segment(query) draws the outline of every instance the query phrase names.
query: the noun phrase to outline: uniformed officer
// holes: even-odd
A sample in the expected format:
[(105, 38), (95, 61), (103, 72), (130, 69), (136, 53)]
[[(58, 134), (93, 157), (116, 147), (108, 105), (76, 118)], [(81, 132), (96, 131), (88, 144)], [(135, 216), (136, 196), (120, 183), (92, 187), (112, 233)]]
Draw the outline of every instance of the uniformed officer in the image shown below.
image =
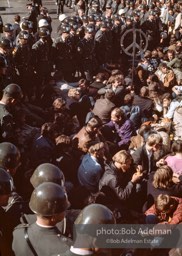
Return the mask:
[(13, 113), (12, 106), (14, 106), (22, 97), (23, 96), (21, 88), (16, 84), (14, 84), (12, 83), (5, 87), (4, 92), (3, 90), (3, 95), (0, 101), (0, 124), (1, 122), (0, 131), (1, 141), (4, 140), (8, 141), (9, 140), (13, 140), (14, 130), (14, 126)]
[[(33, 29), (32, 25), (32, 21), (26, 20), (27, 19), (23, 20), (20, 24), (21, 31), (24, 31), (28, 32), (29, 36), (28, 39), (28, 43), (32, 48), (32, 46), (36, 41), (35, 37), (34, 36), (32, 29)], [(18, 34), (16, 38), (16, 45), (20, 44), (19, 43), (19, 35), (21, 34)]]
[(40, 39), (32, 46), (34, 59), (35, 63), (34, 64), (34, 69), (36, 72), (37, 79), (36, 92), (36, 96), (39, 100), (41, 96), (44, 88), (46, 84), (49, 80), (51, 73), (53, 69), (53, 53), (52, 40), (50, 35), (50, 31), (46, 28), (40, 28), (39, 33)]
[(60, 37), (57, 38), (55, 42), (55, 46), (57, 51), (56, 60), (56, 69), (62, 71), (63, 73), (64, 79), (68, 82), (74, 81), (73, 80), (73, 73), (74, 69), (73, 62), (73, 51), (72, 42), (69, 35), (71, 29), (69, 25), (63, 24), (60, 29)]
[(93, 248), (96, 247), (96, 238), (91, 235), (93, 234), (89, 234), (89, 227), (94, 224), (115, 224), (115, 219), (110, 209), (103, 205), (99, 204), (92, 204), (85, 207), (78, 216), (75, 222), (76, 237), (75, 238), (74, 244), (70, 249), (69, 253), (67, 255), (71, 256), (82, 255), (106, 255), (104, 256), (111, 255), (111, 254), (110, 250), (105, 250), (98, 248)]
[(9, 84), (8, 78), (6, 72), (7, 74), (7, 69), (8, 67), (6, 59), (5, 60), (4, 56), (0, 55), (0, 95), (1, 95), (0, 97), (2, 97), (2, 93), (3, 87), (4, 89), (6, 85)]
[(33, 96), (34, 86), (34, 79), (33, 60), (33, 51), (31, 47), (28, 42), (29, 38), (29, 33), (26, 31), (21, 31), (19, 34), (19, 42), (18, 46), (14, 49), (13, 54), (14, 65), (15, 65), (17, 72), (19, 83), (23, 91), (24, 95), (28, 97), (29, 100), (31, 100), (31, 96)]
[(12, 46), (16, 46), (15, 45), (14, 30), (13, 25), (9, 23), (7, 23), (3, 26), (3, 30), (4, 34), (2, 38), (6, 38), (10, 40), (12, 44)]
[(13, 61), (12, 52), (13, 48), (12, 43), (8, 38), (2, 38), (0, 42), (0, 55), (4, 57), (6, 61), (7, 65), (7, 68), (6, 72), (7, 78), (10, 82), (15, 81), (16, 81), (16, 74), (14, 65)]
[(6, 250), (8, 242), (5, 236), (6, 236), (5, 233), (6, 232), (8, 223), (7, 223), (5, 211), (4, 211), (3, 207), (7, 206), (8, 202), (12, 189), (10, 177), (8, 173), (2, 168), (0, 168), (0, 254), (3, 255), (9, 255)]
[(106, 22), (102, 22), (100, 26), (100, 28), (95, 35), (95, 40), (96, 56), (97, 60), (100, 66), (106, 64), (107, 60), (107, 51), (109, 46), (108, 43), (109, 43), (106, 35), (107, 31), (107, 26)]
[(84, 38), (79, 41), (77, 48), (77, 52), (79, 61), (80, 71), (83, 77), (84, 76), (88, 81), (92, 81), (93, 80), (93, 76), (95, 73), (97, 68), (97, 64), (95, 56), (95, 48), (94, 37), (95, 33), (94, 26), (92, 25), (87, 25), (85, 28), (85, 34)]
[(4, 168), (12, 176), (14, 176), (18, 167), (19, 167), (20, 163), (20, 153), (18, 149), (14, 144), (7, 142), (3, 142), (1, 143), (0, 144), (0, 167)]
[(0, 167), (4, 168), (9, 174), (10, 181), (12, 186), (12, 191), (8, 201), (8, 203), (4, 208), (4, 209), (6, 213), (6, 221), (7, 223), (5, 232), (4, 230), (4, 234), (6, 241), (6, 246), (3, 247), (5, 251), (3, 255), (13, 255), (13, 253), (11, 249), (12, 239), (12, 234), (13, 230), (20, 222), (20, 217), (21, 217), (23, 213), (29, 213), (30, 211), (27, 202), (23, 201), (22, 197), (18, 195), (16, 191), (15, 190), (14, 181), (13, 179), (20, 164), (20, 153), (18, 149), (14, 144), (7, 142), (2, 142), (4, 143), (0, 143)]
[(56, 224), (62, 220), (65, 215), (65, 211), (69, 206), (69, 202), (66, 195), (64, 188), (57, 184), (50, 182), (45, 182), (38, 186), (33, 192), (31, 196), (30, 203), (30, 207), (32, 211), (36, 214), (37, 218), (37, 222), (27, 226), (23, 225), (16, 228), (13, 233), (13, 243), (12, 247), (14, 252), (16, 256), (23, 256), (42, 255), (46, 256), (55, 255), (65, 255), (65, 253), (69, 248), (71, 243), (70, 239), (64, 237), (58, 229), (57, 230)]

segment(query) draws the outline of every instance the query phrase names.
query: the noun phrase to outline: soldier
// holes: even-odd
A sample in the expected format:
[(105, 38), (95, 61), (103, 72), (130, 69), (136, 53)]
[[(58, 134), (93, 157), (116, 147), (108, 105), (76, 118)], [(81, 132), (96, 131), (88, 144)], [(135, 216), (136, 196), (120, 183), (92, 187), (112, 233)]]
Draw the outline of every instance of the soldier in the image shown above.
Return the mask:
[(71, 243), (70, 240), (63, 236), (56, 226), (56, 224), (62, 220), (65, 215), (65, 211), (70, 205), (64, 188), (57, 184), (50, 182), (46, 182), (36, 187), (31, 196), (30, 203), (30, 207), (32, 211), (36, 214), (37, 218), (37, 222), (30, 225), (21, 225), (16, 228), (13, 233), (13, 244), (12, 248), (16, 256), (21, 256), (28, 255), (26, 256), (39, 255), (49, 256), (52, 255), (65, 255), (65, 253), (69, 248)]
[(46, 84), (49, 80), (51, 73), (53, 69), (53, 53), (52, 40), (50, 36), (50, 31), (46, 28), (40, 28), (39, 33), (40, 39), (32, 46), (34, 59), (35, 63), (34, 64), (34, 68), (36, 72), (37, 80), (36, 92), (35, 92), (37, 100), (38, 98), (39, 100), (43, 92), (44, 88)]
[(152, 50), (151, 51), (155, 49), (155, 48), (159, 42), (158, 43), (159, 38), (158, 33), (158, 27), (155, 19), (155, 15), (154, 11), (150, 11), (149, 14), (149, 16), (147, 20), (143, 23), (141, 27), (144, 32), (146, 33), (148, 40), (148, 50)]
[[(7, 69), (8, 65), (7, 67), (7, 62), (5, 58), (3, 58), (5, 57), (0, 55), (0, 91), (1, 93), (3, 89), (3, 87), (4, 89), (6, 85), (9, 84), (8, 79), (6, 73), (7, 75)], [(1, 94), (2, 97), (2, 92)]]
[(60, 37), (57, 38), (55, 42), (55, 47), (57, 51), (56, 58), (55, 63), (56, 61), (56, 69), (63, 72), (64, 79), (68, 82), (72, 82), (73, 80), (73, 73), (74, 69), (73, 64), (73, 50), (72, 43), (70, 39), (69, 32), (70, 34), (70, 26), (68, 25), (63, 24), (60, 29)]
[(7, 240), (6, 240), (4, 232), (5, 232), (8, 224), (6, 218), (5, 209), (4, 211), (3, 207), (7, 206), (8, 202), (12, 189), (10, 177), (8, 173), (2, 168), (0, 168), (0, 254), (3, 255), (8, 255), (10, 254), (6, 254)]
[(52, 32), (52, 27), (51, 22), (52, 24), (52, 19), (49, 14), (48, 11), (48, 9), (47, 8), (42, 6), (40, 9), (40, 14), (37, 19), (38, 23), (40, 19), (46, 19), (49, 24), (50, 32)]
[(29, 38), (29, 33), (26, 31), (21, 31), (19, 34), (19, 44), (15, 49), (13, 52), (13, 56), (14, 64), (18, 73), (19, 79), (19, 84), (20, 84), (24, 94), (30, 101), (33, 95), (34, 87), (34, 79), (33, 60), (33, 51), (31, 47), (28, 42)]
[(93, 80), (93, 76), (97, 68), (97, 65), (95, 56), (95, 52), (94, 33), (95, 33), (93, 25), (87, 25), (87, 26), (85, 29), (85, 34), (84, 38), (79, 41), (77, 48), (77, 52), (79, 60), (80, 69), (81, 73), (88, 81), (92, 81)]
[(107, 51), (109, 46), (108, 45), (108, 40), (106, 35), (107, 31), (107, 26), (106, 22), (102, 22), (100, 26), (100, 28), (95, 35), (95, 46), (96, 56), (99, 66), (106, 64), (107, 60)]
[(113, 18), (114, 22), (112, 29), (111, 28), (113, 41), (112, 54), (112, 60), (114, 63), (118, 63), (120, 59), (120, 55), (121, 49), (120, 45), (121, 33), (121, 21), (119, 15), (115, 15)]
[(0, 55), (3, 56), (6, 61), (7, 65), (7, 68), (6, 73), (7, 77), (10, 82), (15, 81), (16, 81), (16, 74), (13, 61), (12, 52), (13, 49), (12, 44), (10, 40), (6, 38), (2, 38), (4, 39), (1, 39), (0, 44)]
[(17, 102), (17, 101), (21, 99), (23, 95), (22, 96), (22, 91), (20, 87), (16, 84), (8, 84), (10, 85), (6, 86), (3, 92), (3, 95), (0, 102), (0, 121), (1, 125), (0, 129), (1, 133), (0, 135), (1, 137), (1, 141), (4, 140), (13, 140), (14, 128), (14, 123), (12, 111), (12, 106), (14, 106)]
[(4, 209), (6, 213), (6, 220), (8, 224), (7, 223), (6, 229), (4, 232), (5, 239), (6, 241), (4, 246), (4, 250), (5, 250), (3, 255), (13, 255), (13, 253), (11, 249), (12, 239), (12, 234), (13, 230), (20, 222), (21, 213), (30, 212), (27, 203), (23, 201), (22, 197), (17, 194), (15, 190), (14, 184), (14, 180), (13, 179), (16, 173), (17, 169), (20, 165), (20, 153), (16, 146), (14, 144), (7, 142), (2, 142), (4, 143), (0, 143), (0, 167), (7, 171), (9, 175), (10, 180), (12, 187), (12, 191), (8, 201), (8, 203), (4, 208)]
[[(92, 234), (89, 234), (89, 226), (95, 224), (97, 225), (102, 224), (115, 224), (115, 219), (110, 209), (103, 205), (99, 204), (92, 204), (85, 207), (78, 216), (75, 222), (76, 233), (76, 237), (75, 242), (73, 246), (71, 246), (70, 251), (66, 254), (69, 256), (92, 255), (90, 256), (103, 255), (112, 255), (110, 249), (105, 250), (100, 248), (95, 248), (97, 244), (93, 244), (93, 240), (95, 243), (96, 237), (92, 237)], [(87, 234), (88, 231), (88, 236)]]
[(3, 30), (4, 34), (2, 38), (4, 38), (9, 39), (12, 45), (12, 46), (16, 46), (15, 45), (14, 30), (13, 25), (9, 23), (6, 23), (3, 28)]
[[(32, 46), (35, 42), (35, 38), (32, 32), (32, 22), (27, 20), (23, 20), (20, 24), (21, 31), (25, 31), (29, 33), (29, 35), (28, 42), (29, 44), (32, 48)], [(20, 44), (19, 43), (19, 33), (16, 38), (16, 45)]]

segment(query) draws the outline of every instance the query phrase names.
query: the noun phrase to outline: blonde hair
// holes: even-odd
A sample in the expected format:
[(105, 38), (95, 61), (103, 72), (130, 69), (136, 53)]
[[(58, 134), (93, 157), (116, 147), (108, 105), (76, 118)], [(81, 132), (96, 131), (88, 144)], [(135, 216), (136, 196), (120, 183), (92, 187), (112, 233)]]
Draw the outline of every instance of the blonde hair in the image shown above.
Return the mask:
[(125, 164), (128, 160), (132, 160), (132, 158), (130, 154), (125, 150), (122, 150), (118, 152), (113, 156), (112, 160), (115, 162), (117, 162), (121, 164)]
[(163, 166), (157, 169), (154, 175), (153, 180), (153, 186), (156, 188), (169, 188), (173, 182), (172, 181), (173, 173), (172, 169), (169, 166), (165, 165), (167, 166)]
[(147, 139), (147, 144), (150, 146), (154, 146), (156, 144), (162, 144), (163, 139), (162, 138), (160, 134), (156, 133), (153, 133), (149, 135)]

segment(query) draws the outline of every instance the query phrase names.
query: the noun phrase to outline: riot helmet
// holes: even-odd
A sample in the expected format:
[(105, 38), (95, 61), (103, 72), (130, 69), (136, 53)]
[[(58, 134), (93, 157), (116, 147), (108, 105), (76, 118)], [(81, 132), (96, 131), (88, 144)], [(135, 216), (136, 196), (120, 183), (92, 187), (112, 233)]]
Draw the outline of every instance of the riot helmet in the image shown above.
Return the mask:
[(49, 27), (49, 24), (47, 20), (45, 19), (40, 19), (38, 23), (38, 26), (39, 28), (44, 27)]
[(30, 181), (34, 188), (35, 188), (41, 184), (45, 182), (51, 182), (56, 183), (62, 186), (64, 186), (65, 179), (64, 176), (63, 172), (56, 166), (52, 164), (48, 163), (44, 163), (40, 165), (35, 169), (35, 170), (30, 179)]
[(20, 153), (17, 147), (13, 144), (9, 142), (4, 142), (0, 143), (0, 166), (8, 170), (9, 169), (14, 169), (19, 166), (20, 160)]
[(75, 222), (75, 224), (115, 224), (115, 219), (111, 210), (105, 206), (100, 204), (90, 204), (83, 209), (77, 218)]
[(0, 40), (0, 47), (4, 49), (4, 50), (9, 49), (13, 48), (12, 47), (12, 43), (9, 39), (5, 38), (4, 38)]
[(46, 37), (50, 36), (50, 32), (49, 29), (48, 29), (44, 27), (43, 29), (43, 27), (39, 29), (39, 37), (42, 38), (48, 38)]
[(5, 87), (4, 92), (7, 96), (11, 97), (17, 100), (22, 98), (23, 96), (22, 90), (21, 89), (19, 85), (12, 83)]
[(19, 39), (23, 39), (28, 40), (29, 38), (29, 33), (27, 31), (23, 30), (24, 31), (20, 31), (19, 35)]
[(45, 216), (51, 216), (62, 213), (63, 212), (69, 208), (70, 204), (68, 200), (67, 195), (64, 188), (61, 186), (52, 182), (44, 182), (34, 189), (34, 190), (31, 196), (29, 205), (31, 210), (36, 214), (38, 215)]
[(25, 30), (28, 31), (29, 29), (29, 25), (30, 25), (28, 20), (23, 20), (20, 24), (20, 26), (21, 30)]
[(12, 32), (14, 29), (12, 24), (8, 23), (6, 23), (3, 28), (3, 31), (6, 32)]

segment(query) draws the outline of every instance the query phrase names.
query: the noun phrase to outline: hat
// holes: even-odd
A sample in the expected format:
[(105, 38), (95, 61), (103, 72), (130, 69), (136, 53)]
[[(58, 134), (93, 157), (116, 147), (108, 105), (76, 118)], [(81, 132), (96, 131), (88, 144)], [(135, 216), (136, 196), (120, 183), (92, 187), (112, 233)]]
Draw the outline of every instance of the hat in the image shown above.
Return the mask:
[(118, 12), (119, 15), (125, 14), (126, 12), (126, 10), (124, 9), (120, 9)]
[(62, 22), (68, 17), (68, 16), (64, 14), (60, 14), (59, 17), (59, 21)]

